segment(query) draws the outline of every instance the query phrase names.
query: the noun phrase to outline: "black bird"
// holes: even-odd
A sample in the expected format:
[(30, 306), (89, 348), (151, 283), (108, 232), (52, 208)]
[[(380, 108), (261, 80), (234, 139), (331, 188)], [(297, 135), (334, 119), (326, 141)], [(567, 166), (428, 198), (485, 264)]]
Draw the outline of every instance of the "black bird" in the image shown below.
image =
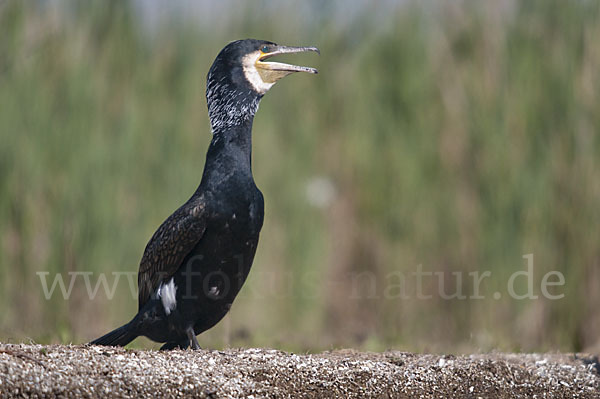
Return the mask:
[(268, 58), (282, 54), (311, 51), (320, 52), (316, 47), (289, 47), (262, 40), (248, 39), (232, 42), (220, 51), (208, 73), (206, 95), (213, 137), (207, 153), (203, 175), (199, 186), (191, 198), (164, 221), (147, 244), (140, 264), (138, 277), (139, 311), (130, 322), (95, 340), (89, 344), (124, 346), (140, 335), (158, 342), (166, 342), (160, 349), (187, 348), (200, 349), (196, 335), (212, 327), (226, 315), (243, 284), (251, 268), (263, 222), (264, 208), (263, 196), (255, 184), (251, 168), (251, 132), (253, 119), (262, 97), (279, 79), (294, 72), (317, 73), (317, 69), (274, 62), (265, 62)]

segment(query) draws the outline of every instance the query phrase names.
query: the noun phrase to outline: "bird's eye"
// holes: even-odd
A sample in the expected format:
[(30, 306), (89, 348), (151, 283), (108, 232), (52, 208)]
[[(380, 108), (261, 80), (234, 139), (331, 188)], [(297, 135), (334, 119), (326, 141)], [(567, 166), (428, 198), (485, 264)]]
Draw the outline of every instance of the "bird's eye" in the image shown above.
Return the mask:
[(269, 51), (269, 47), (267, 46), (263, 46), (261, 49), (261, 50), (263, 53), (267, 53)]

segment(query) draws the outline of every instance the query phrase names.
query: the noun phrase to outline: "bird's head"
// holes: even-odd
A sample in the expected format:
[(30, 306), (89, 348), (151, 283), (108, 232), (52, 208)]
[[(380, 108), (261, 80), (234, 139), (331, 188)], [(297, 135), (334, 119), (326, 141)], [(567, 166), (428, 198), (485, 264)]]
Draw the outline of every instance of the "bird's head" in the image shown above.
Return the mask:
[(210, 119), (214, 129), (216, 122), (222, 124), (231, 124), (241, 117), (253, 117), (258, 107), (258, 103), (264, 94), (280, 79), (295, 72), (318, 73), (315, 68), (268, 61), (272, 57), (279, 55), (306, 52), (320, 52), (316, 47), (297, 47), (283, 46), (267, 41), (252, 39), (245, 39), (232, 42), (225, 46), (217, 56), (210, 69), (207, 78), (207, 89), (206, 93)]

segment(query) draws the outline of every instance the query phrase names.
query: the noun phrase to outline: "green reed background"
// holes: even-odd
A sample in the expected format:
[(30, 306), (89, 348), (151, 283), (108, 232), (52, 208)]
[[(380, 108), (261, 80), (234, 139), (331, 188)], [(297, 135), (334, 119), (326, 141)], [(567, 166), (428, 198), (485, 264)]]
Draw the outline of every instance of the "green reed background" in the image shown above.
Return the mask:
[[(124, 279), (111, 301), (101, 290), (92, 301), (81, 278), (75, 281), (69, 301), (57, 292), (46, 301), (37, 272), (64, 273), (89, 270), (93, 284), (101, 272), (136, 271), (145, 244), (159, 224), (193, 193), (199, 181), (210, 136), (204, 93), (206, 73), (215, 55), (229, 41), (250, 36), (286, 44), (319, 46), (322, 56), (300, 55), (288, 60), (320, 69), (319, 76), (295, 75), (282, 80), (263, 100), (254, 125), (253, 173), (266, 198), (266, 220), (250, 278), (226, 320), (200, 337), (202, 347), (265, 346), (294, 350), (317, 350), (345, 346), (375, 350), (390, 348), (454, 352), (480, 350), (577, 350), (593, 348), (600, 338), (600, 97), (600, 6), (594, 1), (546, 1), (373, 3), (352, 14), (345, 14), (345, 2), (304, 5), (304, 12), (272, 2), (234, 2), (199, 20), (165, 13), (150, 26), (132, 2), (26, 2), (0, 1), (0, 337), (1, 341), (85, 342), (128, 320), (138, 308)], [(485, 300), (445, 300), (436, 295), (437, 280), (426, 280), (424, 287), (434, 298), (420, 299), (414, 296), (414, 278), (407, 278), (409, 300), (394, 297), (391, 289), (398, 271), (410, 277), (420, 264), (425, 271), (444, 273), (447, 293), (457, 287), (452, 272), (464, 272), (463, 293), (473, 293), (466, 272), (492, 272), (480, 289)], [(509, 275), (525, 268), (524, 253), (535, 256), (535, 294), (545, 272), (556, 270), (564, 274), (563, 299), (514, 300), (505, 294)], [(133, 345), (158, 347), (142, 339)], [(519, 293), (528, 287), (519, 279)]]

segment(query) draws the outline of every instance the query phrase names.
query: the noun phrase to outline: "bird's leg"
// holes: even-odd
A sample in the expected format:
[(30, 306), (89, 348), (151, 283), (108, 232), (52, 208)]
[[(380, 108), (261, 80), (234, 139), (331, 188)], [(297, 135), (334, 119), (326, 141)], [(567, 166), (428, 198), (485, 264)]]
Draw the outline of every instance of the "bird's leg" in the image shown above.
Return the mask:
[(192, 326), (191, 326), (187, 328), (186, 333), (190, 341), (191, 349), (196, 350), (197, 350), (201, 349), (197, 340), (194, 330)]

